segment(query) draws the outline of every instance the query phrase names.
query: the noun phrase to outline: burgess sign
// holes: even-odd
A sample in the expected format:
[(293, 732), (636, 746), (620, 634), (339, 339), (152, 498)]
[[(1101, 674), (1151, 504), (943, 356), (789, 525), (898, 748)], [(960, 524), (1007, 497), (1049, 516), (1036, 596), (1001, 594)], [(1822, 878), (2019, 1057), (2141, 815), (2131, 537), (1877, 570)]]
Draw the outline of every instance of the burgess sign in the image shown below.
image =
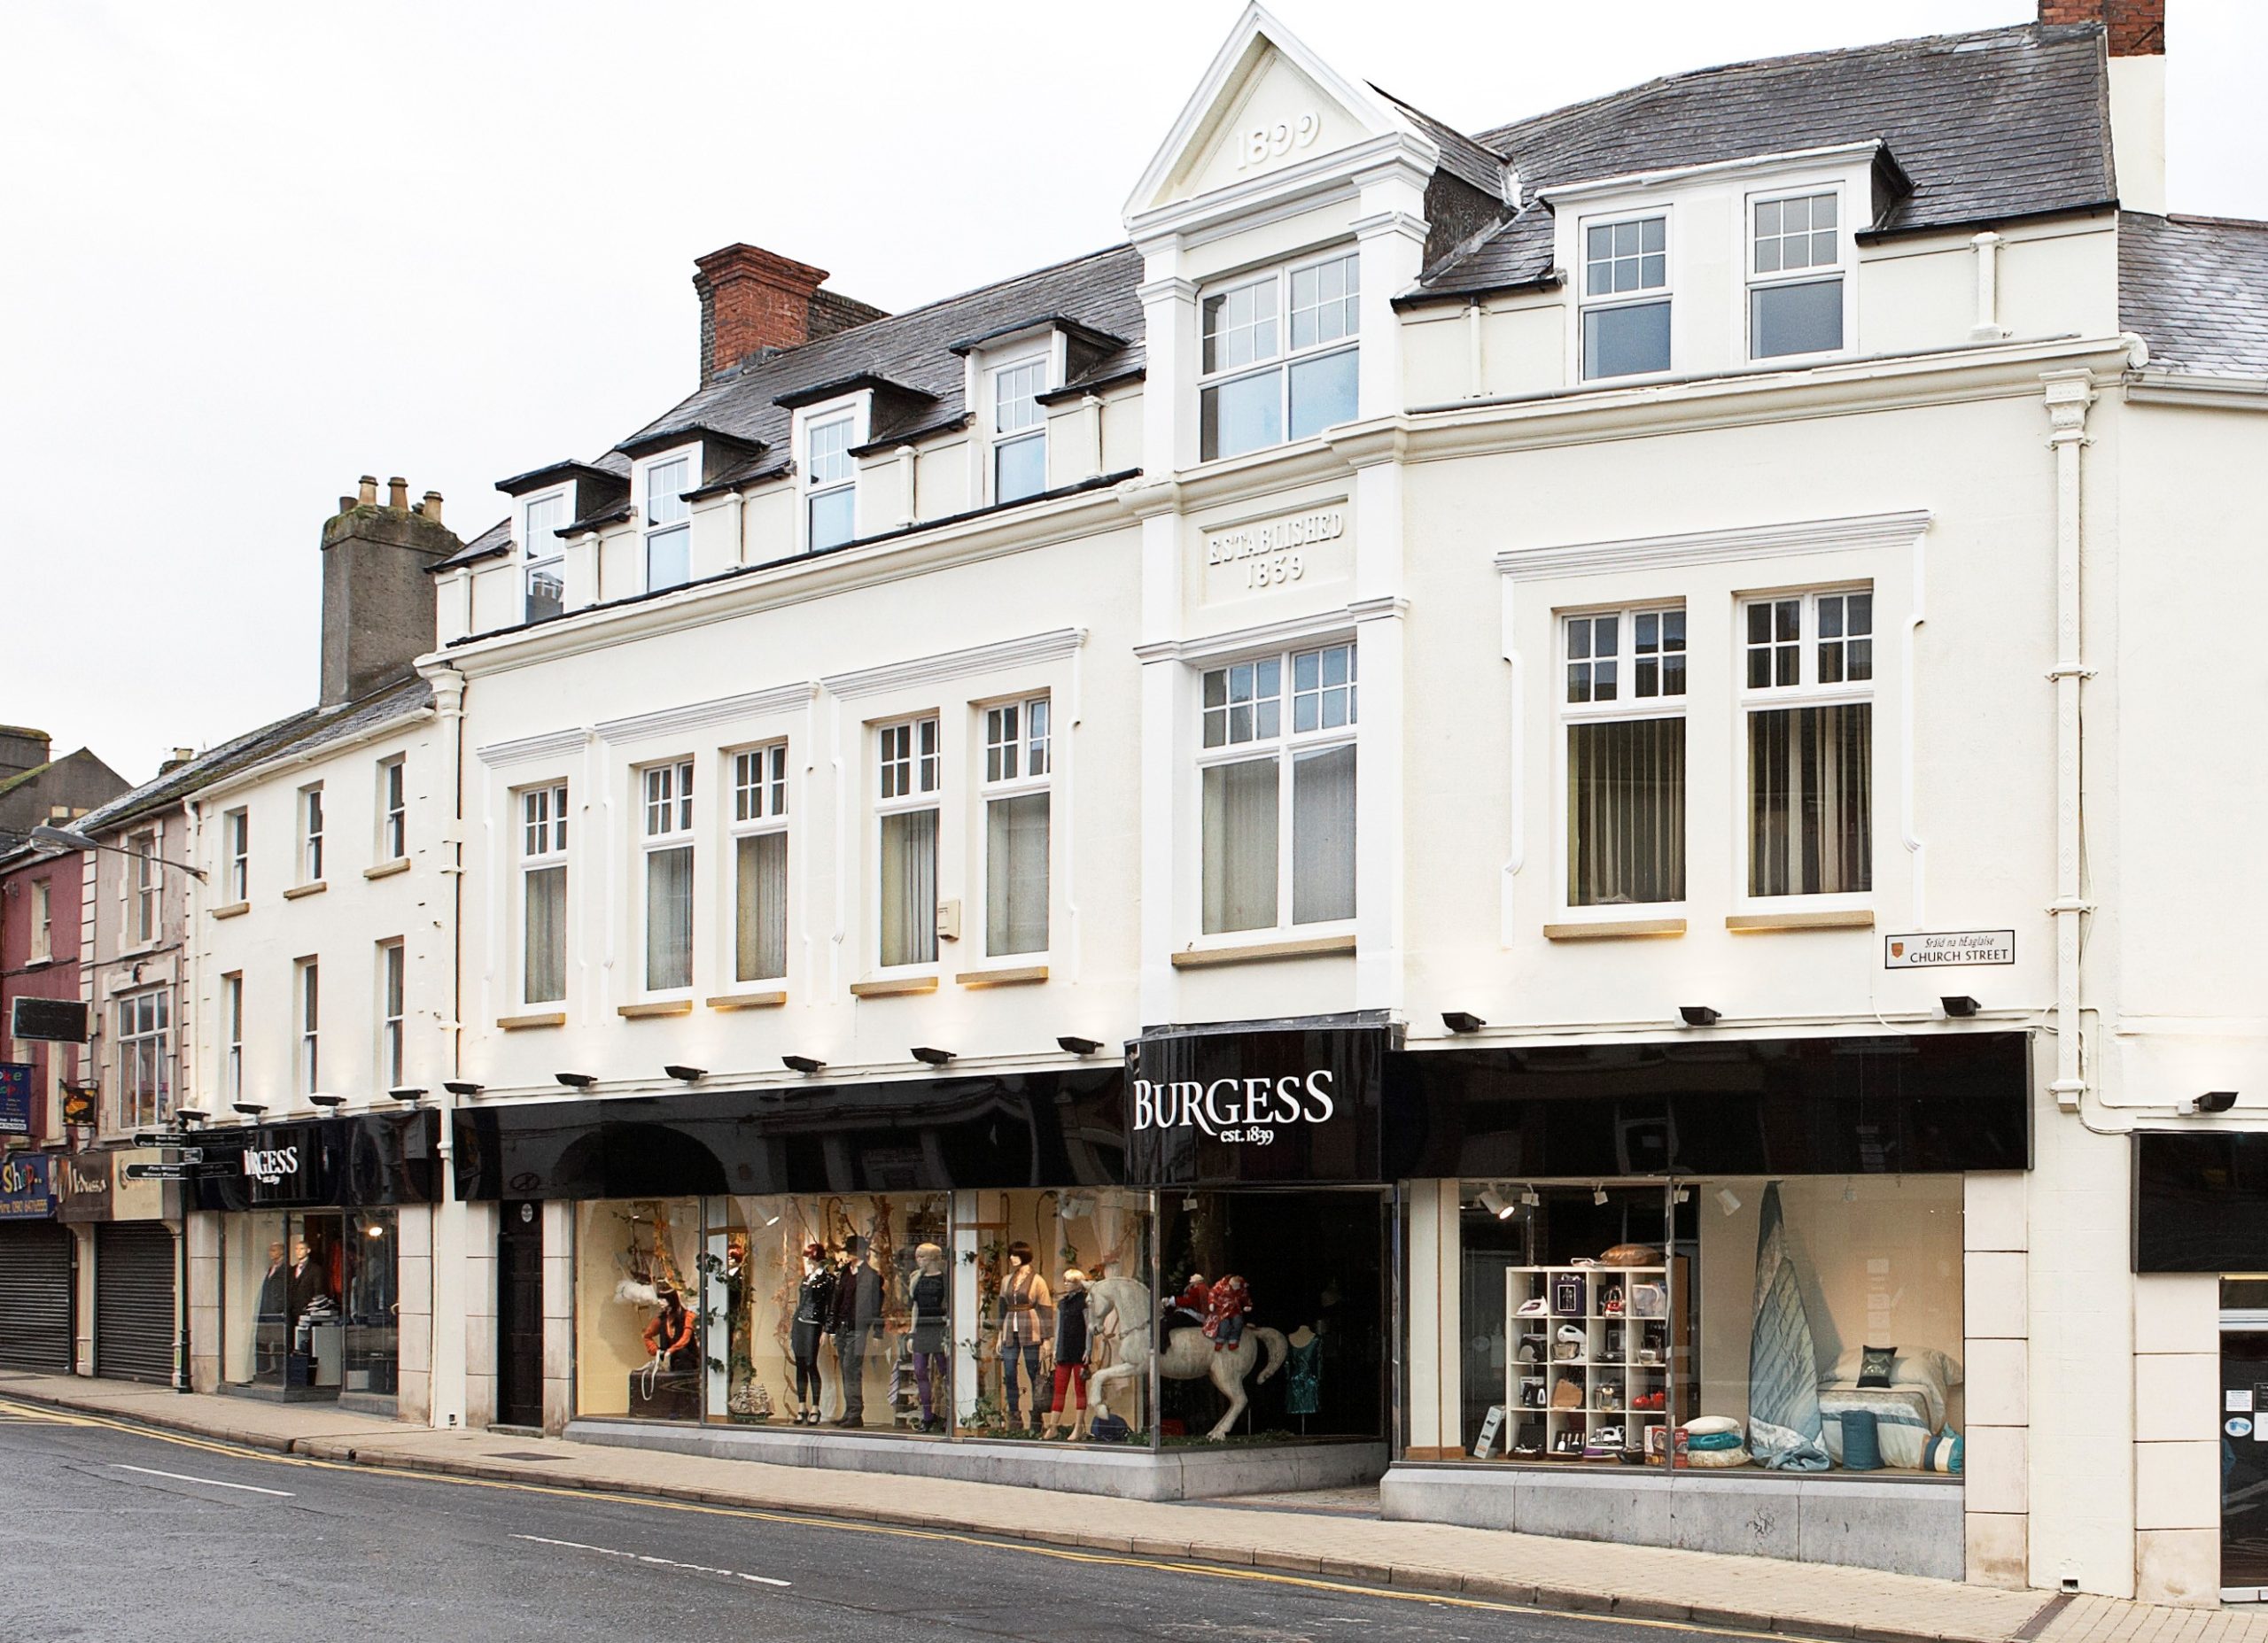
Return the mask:
[(1127, 1178), (1130, 1184), (1163, 1186), (1377, 1182), (1379, 1164), (1381, 1084), (1386, 1055), (1394, 1046), (1394, 1030), (1382, 1024), (1332, 1020), (1278, 1021), (1156, 1032), (1137, 1040), (1130, 1051), (1126, 1097)]

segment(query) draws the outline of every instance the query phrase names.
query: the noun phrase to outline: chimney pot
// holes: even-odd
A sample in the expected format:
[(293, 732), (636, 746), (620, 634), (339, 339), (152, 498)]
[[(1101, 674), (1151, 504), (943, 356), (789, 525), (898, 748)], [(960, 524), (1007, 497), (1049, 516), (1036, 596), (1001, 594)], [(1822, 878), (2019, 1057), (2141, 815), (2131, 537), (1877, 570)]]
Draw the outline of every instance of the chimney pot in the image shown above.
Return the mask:
[(366, 474), (360, 478), (358, 498), (360, 506), (374, 506), (377, 501), (377, 480), (375, 476)]
[(443, 498), (439, 492), (429, 489), (423, 495), (421, 511), (423, 517), (435, 523), (442, 523)]
[(396, 476), (388, 479), (389, 498), (387, 507), (397, 511), (408, 511), (408, 482), (403, 477)]
[(351, 510), (356, 504), (356, 498), (352, 495), (341, 495), (338, 500), (338, 513), (344, 514)]

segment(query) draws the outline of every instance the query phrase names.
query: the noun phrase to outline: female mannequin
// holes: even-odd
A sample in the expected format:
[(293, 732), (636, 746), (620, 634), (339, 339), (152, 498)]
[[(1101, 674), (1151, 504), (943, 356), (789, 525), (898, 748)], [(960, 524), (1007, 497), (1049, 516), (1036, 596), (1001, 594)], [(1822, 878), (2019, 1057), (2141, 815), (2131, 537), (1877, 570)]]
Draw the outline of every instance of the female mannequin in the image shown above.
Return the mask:
[(835, 1276), (822, 1245), (812, 1242), (803, 1251), (803, 1275), (792, 1324), (790, 1344), (794, 1371), (795, 1422), (815, 1425), (819, 1424), (823, 1390), (818, 1362), (819, 1341), (831, 1319)]
[(643, 1330), (643, 1340), (651, 1359), (657, 1364), (660, 1373), (672, 1373), (678, 1354), (690, 1352), (695, 1339), (695, 1320), (677, 1290), (664, 1281), (656, 1284), (657, 1312)]
[(1067, 1390), (1075, 1399), (1075, 1410), (1068, 1423), (1071, 1438), (1084, 1438), (1089, 1417), (1086, 1385), (1091, 1344), (1088, 1314), (1089, 1298), (1084, 1274), (1076, 1267), (1064, 1271), (1062, 1290), (1056, 1299), (1052, 1346), (1054, 1361), (1052, 1401), (1043, 1422), (1042, 1438), (1052, 1438), (1063, 1414)]
[(1008, 1428), (1023, 1429), (1018, 1376), (1019, 1358), (1030, 1387), (1034, 1414), (1040, 1414), (1041, 1343), (1049, 1326), (1052, 1300), (1046, 1283), (1034, 1269), (1032, 1246), (1020, 1240), (1008, 1245), (1009, 1269), (1002, 1283), (999, 1298), (1001, 1320), (998, 1345)]
[(910, 1288), (911, 1331), (909, 1343), (924, 1433), (941, 1430), (944, 1423), (936, 1414), (935, 1395), (945, 1384), (948, 1321), (948, 1288), (943, 1249), (935, 1244), (923, 1243), (914, 1251), (918, 1271)]

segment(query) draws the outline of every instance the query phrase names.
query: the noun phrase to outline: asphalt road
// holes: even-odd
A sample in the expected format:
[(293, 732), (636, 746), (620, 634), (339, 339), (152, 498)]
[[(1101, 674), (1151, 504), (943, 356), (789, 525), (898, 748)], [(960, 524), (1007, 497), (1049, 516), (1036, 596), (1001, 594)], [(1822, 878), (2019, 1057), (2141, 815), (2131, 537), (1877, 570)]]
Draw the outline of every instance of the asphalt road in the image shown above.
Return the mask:
[(363, 1639), (463, 1643), (589, 1639), (620, 1643), (858, 1639), (1123, 1643), (1131, 1639), (1277, 1643), (1487, 1639), (1555, 1643), (1660, 1643), (1667, 1628), (1586, 1619), (1233, 1570), (1215, 1573), (1139, 1560), (837, 1522), (393, 1473), (277, 1457), (0, 1402), (0, 1639), (6, 1643), (343, 1643)]

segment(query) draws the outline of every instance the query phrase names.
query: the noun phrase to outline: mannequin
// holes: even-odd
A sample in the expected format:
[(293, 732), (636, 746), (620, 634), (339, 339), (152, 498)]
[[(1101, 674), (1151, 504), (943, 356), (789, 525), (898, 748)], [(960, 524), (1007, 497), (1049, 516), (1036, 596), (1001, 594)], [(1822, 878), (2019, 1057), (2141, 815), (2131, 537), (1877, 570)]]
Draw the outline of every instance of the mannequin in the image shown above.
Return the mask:
[(998, 1343), (1007, 1423), (1011, 1430), (1023, 1430), (1018, 1374), (1019, 1359), (1030, 1387), (1034, 1414), (1041, 1414), (1040, 1369), (1041, 1343), (1049, 1326), (1052, 1299), (1045, 1280), (1034, 1269), (1032, 1246), (1020, 1239), (1008, 1246), (1009, 1268), (1002, 1283), (999, 1298), (1001, 1320)]
[(1169, 1344), (1177, 1330), (1202, 1326), (1209, 1305), (1210, 1287), (1201, 1273), (1192, 1273), (1182, 1293), (1167, 1303), (1161, 1314), (1157, 1338), (1161, 1348)]
[(819, 1339), (831, 1317), (835, 1275), (826, 1261), (824, 1247), (811, 1242), (803, 1250), (803, 1274), (790, 1334), (795, 1404), (792, 1418), (798, 1425), (819, 1423), (823, 1391), (818, 1362)]
[(921, 1417), (920, 1430), (925, 1432), (940, 1431), (944, 1424), (936, 1413), (936, 1394), (945, 1388), (949, 1295), (943, 1249), (935, 1244), (923, 1243), (915, 1249), (917, 1274), (910, 1288), (911, 1331), (909, 1343)]
[(1067, 1389), (1073, 1396), (1076, 1407), (1068, 1422), (1069, 1435), (1074, 1440), (1085, 1437), (1090, 1414), (1086, 1388), (1091, 1342), (1088, 1314), (1089, 1298), (1084, 1274), (1075, 1267), (1065, 1270), (1054, 1308), (1052, 1391), (1049, 1409), (1043, 1421), (1042, 1438), (1053, 1438), (1063, 1415)]
[(643, 1340), (650, 1357), (657, 1362), (661, 1373), (670, 1373), (680, 1368), (676, 1360), (680, 1354), (691, 1352), (695, 1335), (695, 1319), (677, 1290), (664, 1281), (656, 1284), (657, 1312), (643, 1331)]
[(867, 1261), (867, 1243), (855, 1233), (845, 1237), (843, 1264), (836, 1277), (833, 1311), (833, 1330), (843, 1391), (844, 1412), (835, 1424), (843, 1427), (863, 1427), (866, 1358), (880, 1322), (882, 1309), (882, 1275)]
[(1316, 1330), (1303, 1323), (1287, 1337), (1288, 1351), (1285, 1413), (1300, 1417), (1304, 1434), (1308, 1417), (1317, 1413), (1319, 1407), (1320, 1338)]

